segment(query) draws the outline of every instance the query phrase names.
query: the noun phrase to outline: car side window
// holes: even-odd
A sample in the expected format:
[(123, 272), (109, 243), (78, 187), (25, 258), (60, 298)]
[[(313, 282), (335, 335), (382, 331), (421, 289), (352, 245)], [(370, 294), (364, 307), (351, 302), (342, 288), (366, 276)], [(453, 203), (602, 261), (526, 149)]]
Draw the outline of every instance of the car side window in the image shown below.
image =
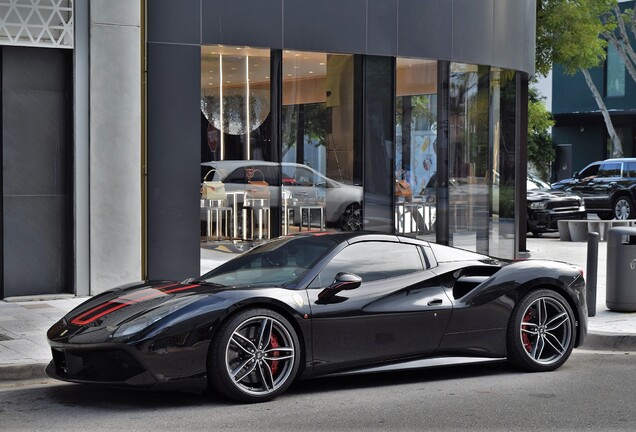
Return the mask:
[(636, 162), (630, 162), (625, 164), (625, 169), (624, 176), (630, 178), (636, 178)]
[(596, 176), (598, 173), (600, 165), (599, 164), (595, 164), (590, 166), (589, 166), (580, 172), (578, 177), (582, 179), (584, 179), (590, 177)]
[(321, 287), (326, 287), (332, 284), (337, 274), (341, 272), (355, 273), (362, 278), (363, 283), (400, 276), (422, 270), (424, 269), (420, 253), (415, 245), (392, 242), (361, 242), (350, 245), (337, 254), (322, 270), (319, 275), (318, 282)]
[(619, 163), (611, 163), (603, 164), (599, 170), (597, 177), (601, 178), (610, 177), (621, 177), (621, 169), (622, 165), (619, 161)]

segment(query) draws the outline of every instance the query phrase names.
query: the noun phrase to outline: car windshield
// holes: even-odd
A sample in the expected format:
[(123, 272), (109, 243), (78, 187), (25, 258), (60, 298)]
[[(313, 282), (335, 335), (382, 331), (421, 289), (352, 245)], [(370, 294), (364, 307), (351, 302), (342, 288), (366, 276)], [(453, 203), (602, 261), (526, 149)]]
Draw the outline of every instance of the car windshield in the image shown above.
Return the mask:
[(289, 237), (277, 239), (260, 246), (222, 265), (199, 278), (199, 281), (224, 286), (264, 286), (291, 287), (298, 283), (318, 261), (336, 246), (337, 242), (320, 236), (309, 236), (307, 237)]
[(527, 179), (527, 190), (545, 190), (550, 188), (550, 187), (547, 183), (540, 179), (536, 177), (528, 176)]

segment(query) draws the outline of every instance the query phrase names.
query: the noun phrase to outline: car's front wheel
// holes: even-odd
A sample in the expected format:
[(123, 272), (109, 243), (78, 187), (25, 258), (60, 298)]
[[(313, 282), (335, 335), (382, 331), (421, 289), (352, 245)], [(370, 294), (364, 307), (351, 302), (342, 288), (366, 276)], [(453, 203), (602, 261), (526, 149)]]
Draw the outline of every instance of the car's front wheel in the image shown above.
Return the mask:
[(613, 212), (616, 219), (620, 220), (633, 219), (636, 214), (632, 201), (629, 197), (623, 196), (618, 198), (615, 202), (613, 207), (614, 211)]
[(221, 328), (212, 342), (208, 359), (208, 374), (210, 383), (217, 391), (230, 398), (243, 402), (264, 402), (272, 399), (286, 390), (295, 378), (300, 362), (300, 344), (295, 331), (287, 319), (276, 312), (266, 309), (250, 309), (236, 315), (228, 320)]
[(559, 294), (551, 290), (543, 289), (530, 292), (519, 301), (512, 313), (507, 332), (507, 349), (509, 362), (517, 368), (529, 371), (549, 371), (557, 369), (569, 358), (575, 342), (575, 328), (574, 315), (568, 302)]

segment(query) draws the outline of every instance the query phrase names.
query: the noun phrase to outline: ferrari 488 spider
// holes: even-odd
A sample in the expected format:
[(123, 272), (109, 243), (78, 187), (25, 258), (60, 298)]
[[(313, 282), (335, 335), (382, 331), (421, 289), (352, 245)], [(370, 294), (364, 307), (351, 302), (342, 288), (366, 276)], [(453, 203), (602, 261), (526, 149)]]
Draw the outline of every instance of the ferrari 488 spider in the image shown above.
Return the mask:
[(517, 368), (530, 371), (549, 371), (560, 367), (585, 339), (587, 324), (584, 278), (579, 268), (563, 263), (534, 260), (511, 262), (414, 239), (392, 235), (361, 233), (308, 234), (282, 237), (252, 249), (199, 278), (182, 281), (149, 281), (116, 288), (93, 297), (66, 315), (47, 332), (53, 356), (46, 372), (52, 377), (71, 382), (147, 388), (180, 388), (201, 389), (210, 386), (227, 397), (246, 402), (266, 401), (284, 392), (295, 379), (352, 371), (434, 357), (505, 358)]

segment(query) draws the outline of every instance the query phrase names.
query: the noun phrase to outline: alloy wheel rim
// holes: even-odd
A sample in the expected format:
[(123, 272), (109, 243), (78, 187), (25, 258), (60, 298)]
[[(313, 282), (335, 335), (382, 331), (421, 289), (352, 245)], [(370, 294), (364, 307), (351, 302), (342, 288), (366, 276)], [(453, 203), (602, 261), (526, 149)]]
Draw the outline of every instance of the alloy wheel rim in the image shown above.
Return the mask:
[(626, 200), (620, 199), (622, 200), (617, 201), (615, 208), (615, 213), (616, 219), (622, 220), (626, 220), (628, 217), (630, 212), (630, 208), (629, 204)]
[(343, 226), (343, 230), (348, 231), (357, 231), (361, 229), (362, 224), (361, 209), (357, 208), (351, 208), (347, 209)]
[(227, 372), (233, 384), (244, 393), (257, 396), (267, 395), (279, 389), (289, 378), (293, 368), (296, 353), (293, 340), (289, 332), (281, 322), (269, 316), (257, 316), (246, 320), (236, 327), (227, 343), (225, 354)]
[(525, 354), (534, 362), (544, 365), (550, 365), (556, 363), (566, 355), (571, 342), (572, 334), (572, 325), (570, 316), (563, 303), (548, 297), (541, 297), (528, 306), (524, 312), (519, 334)]

